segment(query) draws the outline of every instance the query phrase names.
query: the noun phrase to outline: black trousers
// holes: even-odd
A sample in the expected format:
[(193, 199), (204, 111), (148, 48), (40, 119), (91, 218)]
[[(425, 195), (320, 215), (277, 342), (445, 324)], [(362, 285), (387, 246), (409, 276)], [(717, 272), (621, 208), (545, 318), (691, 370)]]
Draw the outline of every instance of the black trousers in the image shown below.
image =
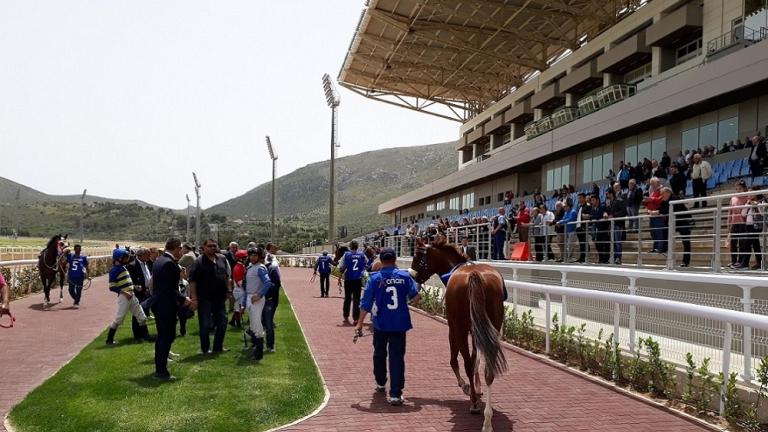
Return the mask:
[(691, 240), (690, 242), (691, 228), (687, 227), (679, 227), (675, 230), (680, 234), (684, 252), (683, 255), (683, 264), (690, 265), (691, 257)]
[(172, 344), (176, 337), (176, 319), (177, 317), (175, 313), (163, 313), (156, 314), (155, 321), (157, 332), (157, 337), (155, 343), (155, 373), (159, 375), (165, 375), (169, 374), (167, 366), (168, 358)]
[(390, 384), (390, 397), (401, 397), (403, 388), (405, 383), (405, 363), (404, 359), (406, 347), (406, 332), (388, 332), (374, 329), (373, 338), (374, 353), (373, 358), (374, 377), (377, 384), (383, 387), (387, 382), (387, 362), (389, 366)]
[(586, 262), (586, 248), (587, 242), (585, 229), (582, 227), (575, 229), (576, 234), (579, 244), (579, 257), (578, 261), (584, 263), (582, 262)]
[(610, 232), (602, 230), (599, 230), (595, 232), (593, 240), (598, 255), (598, 259), (599, 263), (604, 264), (609, 263), (610, 257)]
[[(138, 339), (142, 337), (141, 333), (140, 326), (136, 318), (132, 316), (132, 332), (135, 339)], [(143, 289), (140, 291), (135, 291), (134, 294), (141, 304), (142, 303), (150, 297), (145, 291), (147, 289)], [(150, 312), (150, 308), (148, 306), (146, 307), (142, 304), (142, 309), (144, 310), (145, 316), (149, 317)]]
[(746, 250), (747, 241), (746, 240), (746, 224), (731, 224), (730, 231), (730, 242), (731, 260), (731, 264), (743, 263), (743, 256)]
[(321, 273), (319, 278), (320, 280), (321, 297), (330, 295), (329, 294), (330, 273), (328, 274), (323, 274)]
[(754, 253), (756, 260), (756, 265), (760, 268), (762, 261), (760, 240), (759, 238), (762, 226), (758, 225), (757, 229), (754, 225), (745, 225), (745, 234), (746, 234), (743, 245), (743, 249), (740, 249), (742, 259), (741, 264), (745, 267), (749, 266), (751, 256)]
[(344, 280), (344, 290), (343, 315), (344, 319), (348, 319), (350, 312), (350, 306), (352, 306), (353, 321), (357, 322), (360, 310), (360, 301), (362, 286), (362, 279), (357, 279), (355, 280)]
[[(706, 183), (701, 178), (697, 178), (692, 180), (692, 187), (693, 197), (696, 198), (702, 197), (706, 197)], [(702, 201), (702, 207), (707, 207), (706, 201)], [(694, 208), (698, 208), (699, 204), (698, 202), (694, 203)]]

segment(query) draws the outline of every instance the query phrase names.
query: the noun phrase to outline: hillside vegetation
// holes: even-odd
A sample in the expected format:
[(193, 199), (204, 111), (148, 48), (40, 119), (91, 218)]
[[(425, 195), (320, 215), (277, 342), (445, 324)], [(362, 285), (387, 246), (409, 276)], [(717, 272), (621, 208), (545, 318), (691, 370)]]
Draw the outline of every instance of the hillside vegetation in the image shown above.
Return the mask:
[[(346, 229), (347, 238), (366, 233), (388, 225), (388, 218), (377, 214), (378, 204), (444, 176), (456, 169), (455, 151), (451, 142), (424, 146), (379, 150), (337, 159), (337, 227)], [(329, 161), (324, 161), (303, 167), (277, 179), (277, 226), (276, 239), (284, 250), (295, 250), (311, 240), (322, 241), (327, 237)], [(129, 239), (161, 242), (170, 235), (186, 238), (186, 210), (175, 210), (159, 207), (137, 200), (124, 200), (87, 196), (84, 211), (85, 238), (94, 239)], [(80, 237), (80, 195), (50, 195), (0, 177), (0, 235), (9, 236), (15, 227), (19, 235), (48, 237), (56, 233), (70, 233), (74, 239)], [(204, 210), (201, 214), (201, 238), (217, 237), (222, 244), (231, 240), (267, 242), (270, 238), (271, 183), (267, 182), (238, 197)], [(191, 237), (194, 238), (195, 212), (192, 208)], [(211, 232), (208, 224), (216, 224), (218, 232)]]
[[(456, 158), (453, 143), (441, 143), (432, 145), (379, 150), (341, 158), (337, 160), (337, 226), (346, 227), (348, 236), (363, 234), (387, 225), (389, 221), (387, 217), (378, 215), (377, 209), (379, 204), (444, 176), (456, 170)], [(302, 222), (306, 224), (323, 226), (327, 225), (329, 160), (306, 166), (277, 179), (277, 216), (287, 222)], [(210, 208), (206, 212), (224, 215), (230, 218), (245, 218), (268, 219), (270, 215), (271, 190), (270, 183), (265, 183), (240, 196)]]

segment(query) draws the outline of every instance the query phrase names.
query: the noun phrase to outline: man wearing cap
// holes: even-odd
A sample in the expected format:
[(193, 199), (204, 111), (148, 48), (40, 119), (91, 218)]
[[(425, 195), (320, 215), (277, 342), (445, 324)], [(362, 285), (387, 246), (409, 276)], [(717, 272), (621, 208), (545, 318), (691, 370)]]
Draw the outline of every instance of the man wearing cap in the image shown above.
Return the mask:
[(316, 263), (314, 269), (314, 275), (320, 274), (320, 279), (321, 298), (325, 297), (326, 299), (329, 295), (329, 284), (330, 276), (332, 269), (332, 258), (328, 255), (328, 251), (324, 250), (321, 256), (317, 258)]
[(352, 325), (356, 325), (358, 321), (360, 298), (362, 287), (362, 282), (367, 262), (366, 255), (358, 250), (359, 246), (357, 240), (352, 240), (349, 244), (350, 250), (345, 253), (339, 263), (339, 270), (343, 273), (344, 279), (343, 324), (350, 325), (349, 318), (350, 310), (350, 306), (352, 307), (353, 319)]
[(418, 303), (419, 294), (416, 284), (407, 271), (397, 269), (395, 251), (391, 248), (384, 248), (380, 254), (382, 269), (378, 272), (372, 274), (367, 283), (364, 296), (360, 303), (361, 310), (353, 341), (362, 335), (362, 325), (367, 314), (372, 312), (374, 353), (373, 357), (373, 370), (376, 383), (375, 392), (386, 392), (387, 376), (387, 359), (388, 361), (390, 382), (389, 403), (395, 406), (403, 405), (402, 391), (405, 383), (405, 362), (406, 332), (412, 328), (408, 304), (408, 299)]
[(149, 336), (146, 321), (146, 316), (139, 302), (134, 294), (134, 286), (126, 266), (130, 260), (130, 255), (127, 249), (115, 249), (112, 254), (113, 266), (109, 272), (109, 290), (116, 293), (118, 297), (118, 307), (115, 319), (109, 327), (106, 343), (109, 345), (115, 344), (114, 337), (118, 328), (122, 323), (126, 313), (130, 310), (132, 314), (137, 320), (139, 325), (136, 337), (148, 341), (154, 342), (155, 339)]

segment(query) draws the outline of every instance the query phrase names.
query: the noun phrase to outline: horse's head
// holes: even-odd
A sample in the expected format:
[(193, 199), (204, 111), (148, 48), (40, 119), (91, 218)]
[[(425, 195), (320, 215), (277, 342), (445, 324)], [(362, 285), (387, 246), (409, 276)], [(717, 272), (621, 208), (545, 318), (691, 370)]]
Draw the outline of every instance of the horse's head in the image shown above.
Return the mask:
[(46, 246), (46, 249), (51, 249), (56, 250), (60, 241), (64, 238), (61, 234), (58, 234), (51, 237)]
[(344, 245), (336, 245), (336, 248), (334, 254), (334, 265), (338, 265), (339, 261), (349, 249), (348, 246)]
[(372, 247), (367, 247), (365, 251), (366, 258), (367, 258), (370, 260), (375, 258), (376, 254), (376, 250)]
[(436, 241), (431, 244), (424, 242), (421, 238), (417, 238), (412, 264), (409, 272), (416, 282), (420, 284), (424, 283), (434, 274), (442, 275), (449, 272), (458, 264), (466, 262), (466, 259), (458, 252), (454, 246), (447, 244), (444, 237), (438, 237)]

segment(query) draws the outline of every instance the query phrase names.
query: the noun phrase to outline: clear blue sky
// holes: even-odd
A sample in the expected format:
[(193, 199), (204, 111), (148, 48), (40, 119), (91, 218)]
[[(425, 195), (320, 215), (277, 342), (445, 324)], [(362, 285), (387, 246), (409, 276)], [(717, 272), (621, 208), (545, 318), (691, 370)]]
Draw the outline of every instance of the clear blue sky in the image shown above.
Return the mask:
[[(337, 76), (363, 6), (363, 0), (198, 1), (5, 0), (0, 7), (0, 175), (51, 194), (78, 194), (87, 186), (89, 194), (143, 200), (167, 207), (184, 208), (186, 192), (193, 196), (191, 171), (196, 170), (203, 185), (203, 208), (239, 195), (272, 177), (264, 137), (269, 134), (278, 152), (278, 176), (307, 164), (329, 158), (329, 113), (322, 90), (322, 73)], [(370, 100), (341, 89), (340, 132), (341, 156), (387, 147), (419, 145), (456, 139), (460, 124)]]

